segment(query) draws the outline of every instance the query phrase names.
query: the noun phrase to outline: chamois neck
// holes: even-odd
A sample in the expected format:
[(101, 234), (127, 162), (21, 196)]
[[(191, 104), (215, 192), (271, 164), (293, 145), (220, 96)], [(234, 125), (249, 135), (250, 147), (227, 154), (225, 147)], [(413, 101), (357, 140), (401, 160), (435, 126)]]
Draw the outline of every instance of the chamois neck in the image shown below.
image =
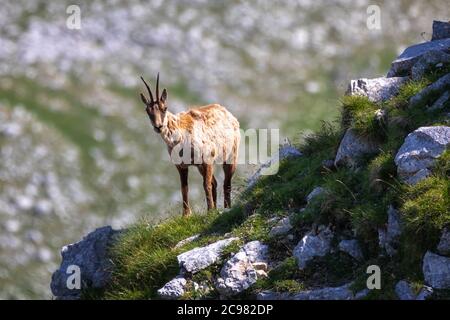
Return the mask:
[(167, 144), (169, 148), (171, 148), (175, 145), (179, 143), (182, 137), (178, 127), (177, 115), (172, 113), (169, 111), (167, 111), (165, 121), (165, 123), (162, 129), (160, 134), (165, 143)]

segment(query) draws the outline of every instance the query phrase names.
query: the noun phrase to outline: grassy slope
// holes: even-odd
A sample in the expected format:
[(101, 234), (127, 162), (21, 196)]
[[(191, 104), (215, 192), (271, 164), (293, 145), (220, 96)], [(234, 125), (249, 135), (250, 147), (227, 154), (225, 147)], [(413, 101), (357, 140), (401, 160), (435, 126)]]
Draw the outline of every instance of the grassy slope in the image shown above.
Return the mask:
[[(269, 274), (269, 278), (261, 280), (240, 297), (253, 297), (259, 290), (268, 289), (294, 292), (310, 287), (324, 285), (338, 285), (356, 278), (354, 290), (365, 287), (366, 265), (379, 264), (384, 272), (382, 290), (370, 292), (369, 298), (394, 298), (393, 285), (398, 279), (407, 279), (419, 287), (422, 282), (421, 259), (426, 250), (435, 247), (443, 226), (450, 223), (450, 152), (446, 152), (438, 161), (432, 176), (412, 187), (398, 182), (394, 157), (407, 134), (420, 126), (436, 125), (444, 122), (447, 110), (431, 113), (425, 111), (426, 100), (422, 106), (412, 109), (407, 107), (407, 101), (439, 75), (431, 74), (428, 78), (418, 82), (409, 82), (402, 87), (398, 95), (385, 103), (378, 105), (360, 97), (342, 97), (342, 115), (335, 124), (324, 123), (321, 130), (308, 138), (298, 147), (305, 153), (304, 157), (284, 160), (277, 175), (261, 178), (255, 187), (242, 193), (231, 211), (221, 214), (214, 212), (202, 215), (197, 214), (187, 219), (173, 218), (153, 228), (145, 220), (136, 224), (126, 232), (112, 249), (113, 260), (117, 267), (113, 277), (113, 284), (103, 292), (87, 292), (86, 297), (130, 299), (156, 298), (156, 290), (178, 273), (176, 255), (194, 247), (206, 244), (226, 236), (235, 235), (240, 237), (242, 243), (256, 239), (269, 243), (272, 259), (281, 262)], [(344, 254), (336, 253), (314, 261), (314, 267), (300, 272), (291, 256), (294, 243), (288, 243), (267, 237), (270, 226), (269, 217), (289, 215), (294, 215), (296, 241), (314, 224), (332, 224), (340, 234), (352, 236), (352, 229), (363, 246), (366, 259), (364, 265), (358, 265)], [(333, 159), (343, 132), (348, 127), (352, 127), (361, 134), (378, 142), (380, 152), (360, 159), (358, 170), (343, 168), (332, 171), (322, 166), (324, 160)], [(393, 259), (379, 257), (377, 229), (385, 224), (387, 219), (387, 208), (391, 204), (400, 209), (405, 225), (398, 256)], [(220, 264), (196, 274), (193, 280), (211, 284)], [(325, 187), (329, 191), (306, 206), (305, 197), (317, 185)], [(172, 249), (178, 241), (197, 233), (203, 236), (181, 249)], [(388, 120), (380, 124), (375, 119), (375, 111), (381, 108), (388, 112)], [(236, 243), (224, 254), (225, 259), (238, 248)], [(195, 298), (199, 295), (190, 291), (185, 298)], [(218, 297), (214, 291), (202, 297)]]

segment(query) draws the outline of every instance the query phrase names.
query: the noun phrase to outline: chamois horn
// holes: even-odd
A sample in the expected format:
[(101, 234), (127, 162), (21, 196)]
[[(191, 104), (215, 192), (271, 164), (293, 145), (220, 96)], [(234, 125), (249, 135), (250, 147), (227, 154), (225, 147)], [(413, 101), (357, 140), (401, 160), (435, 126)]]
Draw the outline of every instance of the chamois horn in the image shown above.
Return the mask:
[(144, 83), (148, 91), (151, 101), (152, 102), (154, 102), (154, 100), (151, 90), (149, 86), (146, 82), (142, 76), (141, 75), (141, 79)]

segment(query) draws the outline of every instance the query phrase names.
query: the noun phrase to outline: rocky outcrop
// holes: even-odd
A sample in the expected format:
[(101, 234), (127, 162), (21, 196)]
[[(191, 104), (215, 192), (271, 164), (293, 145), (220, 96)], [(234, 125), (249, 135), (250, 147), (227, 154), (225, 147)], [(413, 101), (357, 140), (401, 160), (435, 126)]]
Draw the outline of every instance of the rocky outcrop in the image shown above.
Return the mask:
[(391, 68), (388, 73), (387, 77), (398, 77), (405, 76), (409, 74), (413, 66), (425, 53), (436, 50), (448, 50), (450, 47), (450, 39), (441, 39), (439, 40), (431, 41), (411, 46), (405, 49), (392, 63)]
[(195, 248), (189, 251), (183, 253), (177, 256), (177, 257), (181, 270), (190, 273), (195, 273), (201, 270), (206, 268), (214, 263), (218, 261), (224, 249), (234, 241), (239, 239), (234, 237), (229, 239), (220, 240), (209, 245), (204, 247)]
[(435, 289), (450, 289), (450, 258), (441, 256), (431, 252), (428, 250), (424, 257), (423, 262), (423, 271), (425, 282)]
[(339, 287), (327, 287), (319, 289), (303, 291), (298, 293), (292, 294), (284, 292), (280, 293), (281, 292), (264, 291), (258, 294), (257, 297), (258, 300), (349, 300), (362, 299), (367, 295), (368, 291), (364, 290), (355, 294), (353, 292), (350, 288), (353, 283), (349, 283)]
[(450, 127), (444, 126), (437, 126), (433, 127), (422, 127), (409, 134), (395, 157), (395, 162), (397, 166), (397, 172), (401, 180), (409, 184), (415, 184), (422, 180), (431, 174), (430, 168), (431, 169), (435, 161), (446, 149), (450, 142)]
[(393, 77), (389, 78), (383, 77), (378, 78), (370, 79), (363, 78), (355, 80), (351, 80), (348, 88), (346, 94), (351, 96), (356, 95), (363, 96), (367, 97), (370, 101), (375, 102), (380, 102), (385, 101), (389, 99), (398, 93), (399, 88), (407, 81), (408, 77)]
[(450, 255), (450, 232), (449, 228), (445, 228), (442, 233), (439, 243), (437, 247), (437, 250), (440, 254), (445, 255)]
[(379, 244), (380, 248), (386, 252), (388, 256), (393, 256), (396, 254), (400, 236), (402, 231), (402, 224), (400, 216), (398, 211), (394, 207), (390, 206), (388, 209), (388, 221), (386, 229), (378, 229), (379, 237)]
[(225, 263), (221, 270), (220, 275), (216, 282), (216, 289), (224, 296), (233, 296), (243, 291), (248, 288), (257, 281), (259, 277), (266, 276), (268, 257), (268, 246), (258, 241), (253, 241), (246, 244), (230, 259)]
[(347, 129), (347, 130), (339, 146), (335, 159), (335, 166), (345, 165), (351, 167), (357, 166), (358, 160), (361, 157), (366, 154), (374, 153), (378, 151), (377, 145), (373, 142), (364, 137), (358, 136), (353, 129)]
[(347, 253), (349, 255), (355, 259), (359, 261), (363, 260), (363, 254), (358, 242), (355, 238), (350, 240), (341, 240), (338, 246), (340, 251)]
[[(75, 299), (80, 297), (82, 289), (92, 288), (99, 289), (103, 288), (108, 284), (113, 266), (112, 265), (109, 258), (108, 249), (119, 231), (115, 231), (109, 226), (105, 226), (97, 229), (86, 236), (79, 242), (63, 247), (61, 251), (62, 261), (59, 269), (53, 273), (50, 287), (54, 296), (59, 299)], [(67, 284), (71, 283), (76, 287), (76, 279), (72, 282), (70, 277), (71, 275), (76, 276), (77, 268), (79, 268), (81, 289), (73, 288)]]
[(322, 257), (329, 253), (331, 248), (331, 241), (333, 237), (333, 234), (330, 229), (322, 229), (316, 236), (313, 231), (309, 233), (303, 237), (294, 249), (293, 256), (296, 258), (299, 269), (306, 269), (307, 263), (316, 257)]
[(290, 217), (286, 217), (284, 218), (283, 218), (279, 221), (277, 223), (271, 230), (269, 233), (269, 236), (274, 237), (283, 236), (289, 233), (289, 231), (291, 231), (293, 227), (290, 221)]

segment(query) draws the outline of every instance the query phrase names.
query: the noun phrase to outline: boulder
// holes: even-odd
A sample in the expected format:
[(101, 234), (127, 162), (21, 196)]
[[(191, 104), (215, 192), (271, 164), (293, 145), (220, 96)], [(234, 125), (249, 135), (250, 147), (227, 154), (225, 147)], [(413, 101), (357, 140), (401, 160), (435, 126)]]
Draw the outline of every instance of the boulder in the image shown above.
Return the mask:
[(438, 253), (444, 255), (450, 255), (450, 230), (447, 228), (445, 228), (442, 233), (439, 244), (438, 243), (437, 249)]
[(358, 158), (366, 154), (374, 153), (378, 151), (377, 145), (373, 142), (364, 137), (357, 135), (353, 129), (347, 129), (347, 130), (339, 146), (335, 159), (335, 166), (344, 165), (351, 167), (355, 167), (357, 164)]
[(433, 127), (422, 127), (409, 134), (406, 138), (403, 144), (397, 153), (395, 160), (397, 167), (397, 172), (401, 180), (409, 184), (415, 184), (428, 176), (436, 158), (438, 158), (446, 149), (450, 142), (450, 127), (444, 126), (435, 126)]
[(182, 276), (178, 276), (167, 283), (161, 288), (157, 291), (158, 294), (161, 298), (166, 299), (178, 299), (182, 297), (185, 293), (186, 288), (187, 284), (187, 280), (183, 277)]
[(363, 260), (363, 255), (361, 249), (357, 240), (356, 239), (353, 239), (349, 240), (344, 240), (340, 241), (339, 246), (339, 250), (344, 252), (346, 253), (355, 259), (359, 261)]
[(189, 251), (183, 253), (177, 256), (178, 262), (182, 270), (193, 274), (201, 270), (206, 268), (217, 261), (218, 261), (224, 249), (234, 241), (238, 240), (238, 238), (235, 237), (221, 240), (220, 240), (204, 247), (195, 248)]
[(330, 252), (331, 246), (331, 241), (333, 237), (333, 233), (328, 228), (321, 231), (316, 236), (312, 231), (303, 237), (294, 249), (293, 254), (297, 261), (298, 266), (301, 270), (305, 269), (309, 261), (316, 257), (320, 257), (324, 256)]
[(417, 298), (416, 297), (410, 285), (407, 281), (404, 280), (400, 280), (395, 286), (395, 292), (397, 296), (400, 300), (414, 300)]
[(450, 73), (445, 75), (440, 78), (435, 82), (428, 86), (412, 97), (410, 98), (408, 108), (414, 108), (422, 106), (420, 105), (428, 104), (430, 97), (439, 96), (443, 94), (450, 89)]
[(436, 69), (438, 64), (445, 64), (450, 63), (450, 54), (447, 53), (441, 50), (432, 50), (427, 52), (421, 56), (418, 60), (413, 66), (411, 70), (411, 78), (414, 80), (418, 80), (422, 79), (425, 74), (431, 70)]
[(426, 283), (435, 289), (450, 289), (450, 258), (441, 256), (433, 253), (428, 250), (423, 259), (423, 272)]
[[(60, 268), (53, 273), (50, 287), (54, 296), (59, 299), (76, 299), (80, 297), (82, 289), (91, 288), (101, 289), (107, 285), (110, 278), (113, 267), (107, 250), (114, 240), (119, 231), (114, 230), (109, 226), (105, 226), (97, 229), (86, 236), (79, 242), (63, 247), (61, 251), (62, 260)], [(68, 283), (72, 283), (71, 279), (67, 280), (70, 276), (76, 274), (73, 270), (73, 266), (78, 267), (80, 271), (81, 289), (71, 289), (69, 288)]]
[(448, 50), (450, 47), (450, 39), (440, 39), (442, 40), (431, 41), (419, 44), (414, 45), (407, 48), (392, 62), (391, 67), (386, 77), (394, 77), (405, 76), (409, 74), (412, 67), (420, 58), (424, 54), (430, 51), (437, 50)]
[(293, 228), (291, 224), (290, 219), (289, 217), (284, 217), (286, 218), (283, 218), (279, 221), (277, 223), (271, 230), (269, 233), (269, 236), (274, 237), (287, 235), (286, 234)]
[(432, 37), (432, 41), (450, 38), (450, 22), (438, 21), (433, 21), (433, 25), (432, 30), (433, 28)]
[(325, 188), (321, 187), (316, 187), (307, 195), (306, 199), (309, 204), (310, 202), (316, 197), (326, 193), (328, 191)]
[(407, 81), (408, 77), (393, 77), (389, 78), (383, 77), (371, 79), (363, 78), (355, 80), (351, 80), (347, 90), (346, 94), (351, 96), (356, 95), (363, 96), (367, 97), (370, 101), (375, 102), (380, 102), (388, 100), (397, 94), (399, 89), (403, 83)]
[[(257, 281), (259, 276), (263, 275), (267, 269), (268, 250), (268, 246), (258, 241), (253, 241), (244, 245), (241, 250), (225, 263), (221, 270), (220, 275), (216, 282), (216, 289), (224, 296), (233, 296), (243, 291), (248, 288)], [(263, 271), (264, 273), (258, 272)]]
[(262, 175), (268, 175), (276, 173), (280, 161), (287, 158), (296, 157), (302, 156), (302, 153), (297, 149), (288, 143), (279, 147), (279, 151), (268, 161), (260, 166), (256, 172), (249, 178), (248, 183), (248, 188), (252, 188), (256, 183)]
[(402, 224), (399, 213), (396, 209), (391, 206), (388, 209), (388, 221), (386, 229), (387, 230), (381, 229), (378, 230), (379, 236), (379, 242), (380, 248), (384, 249), (388, 256), (394, 256), (397, 252), (397, 248), (402, 229)]

